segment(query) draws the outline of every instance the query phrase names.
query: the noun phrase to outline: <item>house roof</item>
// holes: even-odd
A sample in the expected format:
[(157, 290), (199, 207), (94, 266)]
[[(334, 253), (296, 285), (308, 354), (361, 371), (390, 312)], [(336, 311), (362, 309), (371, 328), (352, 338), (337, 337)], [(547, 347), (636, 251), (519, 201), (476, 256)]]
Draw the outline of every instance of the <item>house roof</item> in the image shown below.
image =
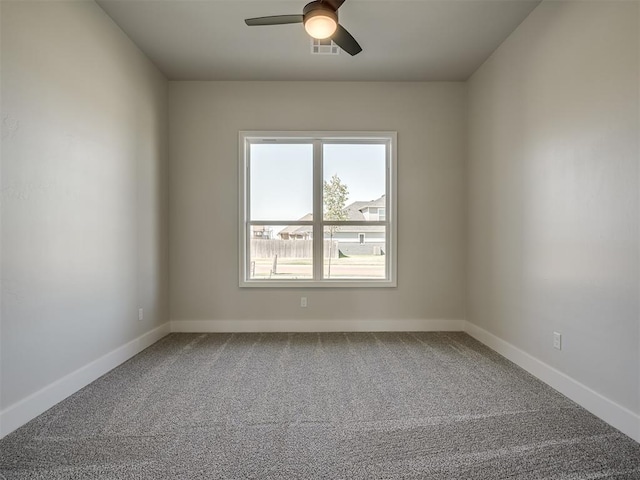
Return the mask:
[[(285, 228), (279, 231), (278, 235), (285, 233), (292, 234), (310, 232), (312, 227), (308, 226), (303, 226), (293, 225)], [(310, 221), (314, 218), (312, 213), (309, 213), (297, 220), (301, 221)]]
[(377, 199), (373, 200), (369, 202), (362, 202), (367, 204), (360, 208), (373, 207), (385, 207), (386, 205), (386, 200), (385, 195), (383, 195)]
[[(374, 207), (386, 207), (386, 200), (385, 195), (383, 195), (376, 199), (369, 201), (356, 201), (345, 207), (349, 216), (349, 220), (366, 220), (362, 212), (364, 209)], [(350, 218), (352, 214), (354, 218)]]

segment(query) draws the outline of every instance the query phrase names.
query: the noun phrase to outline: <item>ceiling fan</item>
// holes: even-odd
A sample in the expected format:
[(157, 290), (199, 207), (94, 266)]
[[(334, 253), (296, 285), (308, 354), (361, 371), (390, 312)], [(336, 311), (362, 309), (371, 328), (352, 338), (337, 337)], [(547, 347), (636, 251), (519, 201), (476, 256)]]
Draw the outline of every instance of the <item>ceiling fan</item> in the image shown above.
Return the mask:
[(343, 50), (353, 56), (361, 52), (362, 48), (350, 33), (338, 23), (338, 16), (337, 11), (345, 0), (314, 0), (305, 6), (302, 14), (296, 15), (282, 15), (252, 18), (244, 20), (248, 26), (264, 26), (303, 23), (305, 29), (310, 36), (317, 39), (325, 39), (329, 38)]

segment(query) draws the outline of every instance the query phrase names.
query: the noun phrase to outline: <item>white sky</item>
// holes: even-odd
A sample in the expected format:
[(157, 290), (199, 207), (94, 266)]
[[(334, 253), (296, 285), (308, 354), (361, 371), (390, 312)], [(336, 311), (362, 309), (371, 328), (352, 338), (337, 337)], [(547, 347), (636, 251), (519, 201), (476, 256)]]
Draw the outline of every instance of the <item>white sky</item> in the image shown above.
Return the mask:
[[(308, 213), (312, 213), (313, 149), (312, 144), (253, 144), (251, 148), (251, 187), (251, 220), (297, 220)], [(333, 174), (337, 174), (343, 183), (347, 185), (349, 193), (347, 205), (355, 201), (370, 201), (378, 198), (385, 193), (385, 145), (356, 145), (335, 144), (324, 145), (323, 158), (323, 180), (329, 180)]]

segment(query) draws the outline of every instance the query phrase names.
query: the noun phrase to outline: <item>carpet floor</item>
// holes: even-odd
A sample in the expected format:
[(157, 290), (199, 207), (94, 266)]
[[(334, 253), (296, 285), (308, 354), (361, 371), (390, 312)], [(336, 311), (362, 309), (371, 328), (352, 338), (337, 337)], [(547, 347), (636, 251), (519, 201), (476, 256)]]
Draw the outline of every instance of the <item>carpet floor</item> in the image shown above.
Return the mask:
[(640, 479), (640, 445), (464, 333), (258, 333), (254, 334), (172, 334), (62, 402), (0, 441), (0, 473), (7, 479), (494, 479)]

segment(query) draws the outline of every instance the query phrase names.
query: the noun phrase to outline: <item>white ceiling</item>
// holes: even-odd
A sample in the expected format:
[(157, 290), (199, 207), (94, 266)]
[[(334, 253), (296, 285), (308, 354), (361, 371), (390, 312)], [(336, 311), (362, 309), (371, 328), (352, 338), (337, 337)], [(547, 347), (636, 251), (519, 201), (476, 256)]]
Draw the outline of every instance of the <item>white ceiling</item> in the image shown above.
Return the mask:
[(339, 10), (339, 22), (356, 38), (363, 48), (363, 52), (353, 58), (344, 52), (336, 56), (310, 54), (310, 41), (301, 24), (279, 26), (247, 27), (243, 20), (249, 17), (301, 13), (306, 0), (96, 0), (99, 4), (170, 80), (324, 80), (347, 81), (427, 81), (466, 80), (538, 4), (539, 0), (347, 0)]

